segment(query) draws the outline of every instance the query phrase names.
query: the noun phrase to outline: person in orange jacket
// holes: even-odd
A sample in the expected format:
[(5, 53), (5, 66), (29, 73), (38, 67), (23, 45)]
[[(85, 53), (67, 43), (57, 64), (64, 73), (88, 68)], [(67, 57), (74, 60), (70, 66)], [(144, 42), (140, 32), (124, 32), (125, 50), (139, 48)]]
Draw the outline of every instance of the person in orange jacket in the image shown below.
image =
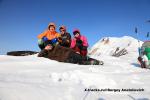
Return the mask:
[(56, 32), (56, 27), (55, 23), (51, 23), (48, 25), (48, 29), (44, 32), (40, 34), (36, 37), (38, 37), (38, 45), (41, 50), (45, 48), (46, 45), (50, 43), (56, 45), (54, 44), (58, 44), (58, 39), (60, 36), (60, 34)]

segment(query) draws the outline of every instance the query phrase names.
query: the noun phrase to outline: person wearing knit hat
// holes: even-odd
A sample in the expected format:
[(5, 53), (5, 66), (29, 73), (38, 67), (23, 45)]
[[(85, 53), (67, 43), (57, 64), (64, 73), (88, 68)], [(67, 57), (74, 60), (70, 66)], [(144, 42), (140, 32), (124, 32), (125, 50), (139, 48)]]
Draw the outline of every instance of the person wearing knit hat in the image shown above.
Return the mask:
[(41, 50), (44, 49), (47, 44), (47, 42), (54, 44), (58, 44), (58, 41), (57, 41), (60, 36), (60, 34), (56, 32), (56, 27), (55, 23), (51, 23), (48, 25), (48, 29), (44, 32), (40, 34), (36, 37), (38, 37), (38, 43), (39, 47)]
[(50, 24), (49, 22), (48, 28), (49, 30), (51, 26), (55, 28), (53, 29), (56, 29), (56, 27), (55, 23), (51, 22)]
[(70, 32), (69, 34), (66, 30), (66, 28), (63, 24), (61, 27), (60, 25), (59, 31), (60, 31), (59, 44), (62, 46), (66, 47), (70, 47), (71, 41), (71, 37)]
[(77, 53), (81, 54), (82, 56), (86, 56), (87, 54), (88, 42), (86, 37), (82, 35), (81, 34), (79, 29), (75, 29), (73, 32), (74, 38), (72, 39), (70, 48), (74, 49), (76, 52)]

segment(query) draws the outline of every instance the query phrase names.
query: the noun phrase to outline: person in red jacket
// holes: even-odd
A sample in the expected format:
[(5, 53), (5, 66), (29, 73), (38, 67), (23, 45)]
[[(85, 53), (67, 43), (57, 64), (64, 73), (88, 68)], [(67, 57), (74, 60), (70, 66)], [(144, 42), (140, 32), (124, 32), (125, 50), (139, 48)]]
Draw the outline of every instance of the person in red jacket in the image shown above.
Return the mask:
[(86, 37), (82, 35), (81, 34), (79, 30), (77, 29), (76, 28), (73, 32), (74, 38), (72, 39), (70, 48), (71, 48), (77, 52), (75, 53), (78, 53), (82, 55), (82, 56), (86, 56), (87, 54), (88, 42)]

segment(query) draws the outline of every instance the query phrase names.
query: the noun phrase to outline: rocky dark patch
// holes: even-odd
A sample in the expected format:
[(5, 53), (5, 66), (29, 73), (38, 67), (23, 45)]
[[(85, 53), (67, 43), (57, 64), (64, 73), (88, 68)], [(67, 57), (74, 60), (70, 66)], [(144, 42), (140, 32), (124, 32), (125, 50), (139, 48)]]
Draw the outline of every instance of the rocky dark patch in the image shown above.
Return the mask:
[(35, 51), (10, 51), (12, 52), (7, 52), (7, 55), (16, 56), (26, 56), (31, 55), (39, 53)]

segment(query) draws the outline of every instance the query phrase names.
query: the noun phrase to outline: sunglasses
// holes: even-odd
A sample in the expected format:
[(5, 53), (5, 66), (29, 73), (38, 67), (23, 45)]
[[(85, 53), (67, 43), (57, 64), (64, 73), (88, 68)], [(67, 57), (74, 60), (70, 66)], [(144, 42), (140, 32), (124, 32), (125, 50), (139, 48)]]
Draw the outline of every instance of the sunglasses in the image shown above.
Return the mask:
[(64, 32), (65, 30), (64, 29), (60, 29), (60, 32)]

